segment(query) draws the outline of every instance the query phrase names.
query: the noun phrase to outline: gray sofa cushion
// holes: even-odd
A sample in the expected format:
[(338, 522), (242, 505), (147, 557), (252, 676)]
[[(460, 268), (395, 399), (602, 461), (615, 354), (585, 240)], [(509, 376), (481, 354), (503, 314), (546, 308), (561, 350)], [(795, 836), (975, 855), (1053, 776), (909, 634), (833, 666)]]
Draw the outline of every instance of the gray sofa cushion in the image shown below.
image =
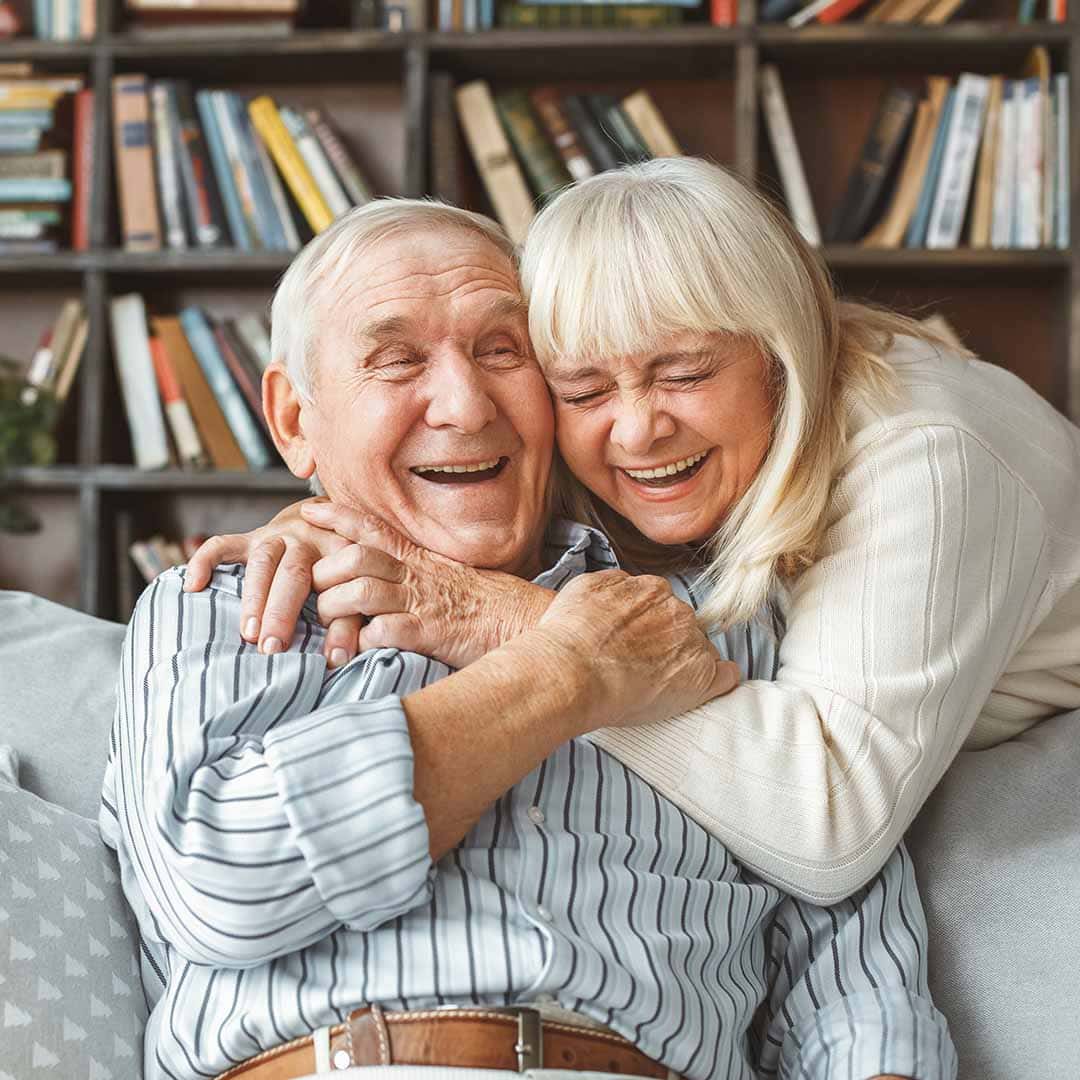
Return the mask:
[(96, 818), (113, 714), (115, 690), (124, 626), (90, 617), (27, 593), (0, 591), (0, 742), (13, 744), (20, 756), (22, 787), (85, 817)]
[[(96, 823), (12, 786), (9, 774), (0, 776), (0, 1004), (0, 1077), (52, 1076), (96, 1080), (135, 1080), (141, 1075), (142, 1036), (147, 1014), (137, 959), (137, 931), (121, 890), (119, 869), (114, 854), (101, 842)], [(0, 758), (6, 771), (16, 764), (13, 756), (0, 746)]]

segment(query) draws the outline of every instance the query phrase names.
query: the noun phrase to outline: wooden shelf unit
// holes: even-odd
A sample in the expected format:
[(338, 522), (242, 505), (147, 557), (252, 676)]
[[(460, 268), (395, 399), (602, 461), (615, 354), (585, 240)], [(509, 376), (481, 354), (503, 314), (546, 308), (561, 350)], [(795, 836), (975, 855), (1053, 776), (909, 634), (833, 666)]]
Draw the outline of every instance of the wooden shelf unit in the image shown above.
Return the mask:
[[(850, 24), (801, 28), (756, 24), (753, 3), (742, 3), (739, 25), (726, 29), (696, 23), (658, 30), (499, 30), (473, 34), (430, 31), (393, 34), (341, 26), (297, 30), (287, 36), (138, 36), (125, 32), (119, 0), (98, 0), (99, 36), (91, 42), (59, 43), (17, 39), (0, 44), (0, 61), (29, 60), (45, 71), (81, 72), (96, 92), (95, 176), (90, 251), (0, 259), (0, 322), (13, 351), (25, 355), (63, 296), (81, 292), (91, 321), (87, 349), (61, 431), (61, 463), (52, 469), (17, 469), (2, 481), (43, 515), (47, 532), (29, 539), (0, 536), (0, 588), (30, 588), (97, 615), (125, 619), (133, 585), (120, 544), (154, 529), (228, 531), (249, 527), (306, 490), (282, 469), (264, 473), (144, 473), (134, 469), (107, 336), (109, 298), (132, 289), (144, 293), (152, 310), (175, 311), (182, 303), (201, 302), (216, 310), (264, 310), (289, 255), (233, 251), (136, 254), (119, 250), (110, 122), (112, 76), (127, 71), (190, 79), (197, 86), (224, 86), (326, 105), (381, 194), (434, 195), (429, 185), (431, 75), (447, 72), (456, 83), (483, 76), (495, 87), (555, 84), (570, 90), (627, 90), (647, 86), (686, 151), (718, 159), (778, 199), (781, 188), (759, 114), (758, 72), (763, 63), (779, 64), (819, 218), (825, 226), (856, 159), (880, 94), (893, 80), (915, 86), (928, 74), (1016, 72), (1032, 45), (1048, 47), (1056, 70), (1071, 75), (1070, 210), (1073, 238), (1080, 218), (1080, 50), (1077, 23), (960, 22), (939, 28)], [(1075, 419), (1080, 417), (1080, 243), (1064, 251), (885, 251), (830, 245), (821, 250), (842, 291), (915, 310), (941, 310), (983, 357), (1012, 368)], [(466, 206), (491, 211), (463, 145), (460, 193)]]

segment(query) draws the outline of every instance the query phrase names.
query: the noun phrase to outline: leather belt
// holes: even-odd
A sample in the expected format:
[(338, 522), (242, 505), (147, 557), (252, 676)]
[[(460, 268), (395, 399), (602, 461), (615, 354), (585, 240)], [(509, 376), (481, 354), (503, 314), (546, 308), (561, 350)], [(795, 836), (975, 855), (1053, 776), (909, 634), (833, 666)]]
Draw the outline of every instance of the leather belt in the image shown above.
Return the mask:
[[(441, 1066), (519, 1071), (539, 1067), (624, 1074), (666, 1080), (669, 1071), (617, 1034), (542, 1020), (538, 1009), (527, 1007), (446, 1007), (422, 1011), (384, 1012), (377, 1004), (354, 1011), (345, 1023), (329, 1028), (328, 1065), (332, 1071), (356, 1066), (393, 1065)], [(304, 1036), (261, 1053), (221, 1074), (216, 1080), (292, 1080), (317, 1072), (316, 1036)]]

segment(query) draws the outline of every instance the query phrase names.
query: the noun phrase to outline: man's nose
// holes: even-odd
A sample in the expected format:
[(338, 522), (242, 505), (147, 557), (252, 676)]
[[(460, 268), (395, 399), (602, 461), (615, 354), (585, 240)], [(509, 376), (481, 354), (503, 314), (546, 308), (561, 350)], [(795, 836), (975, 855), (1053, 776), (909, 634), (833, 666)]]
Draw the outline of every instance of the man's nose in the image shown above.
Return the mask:
[(675, 433), (675, 423), (667, 412), (654, 407), (646, 396), (639, 396), (631, 399), (621, 398), (615, 405), (616, 411), (610, 434), (610, 440), (629, 455), (639, 457), (649, 452), (657, 441), (668, 437)]
[(488, 391), (483, 374), (464, 353), (441, 357), (426, 414), (426, 421), (432, 428), (451, 427), (464, 434), (475, 434), (495, 420), (498, 410)]

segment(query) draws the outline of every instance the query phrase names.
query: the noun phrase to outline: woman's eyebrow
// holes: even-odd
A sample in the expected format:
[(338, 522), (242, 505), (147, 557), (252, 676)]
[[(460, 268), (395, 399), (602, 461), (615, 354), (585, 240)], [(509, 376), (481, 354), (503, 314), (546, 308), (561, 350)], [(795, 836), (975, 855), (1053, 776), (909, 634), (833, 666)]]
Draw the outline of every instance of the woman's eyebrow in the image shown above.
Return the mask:
[[(572, 367), (555, 363), (550, 370), (550, 377), (569, 381), (593, 377), (611, 375), (608, 370), (594, 366)], [(663, 353), (649, 359), (643, 366), (647, 369), (651, 369), (675, 363), (698, 360), (706, 356), (708, 350), (700, 349)]]

